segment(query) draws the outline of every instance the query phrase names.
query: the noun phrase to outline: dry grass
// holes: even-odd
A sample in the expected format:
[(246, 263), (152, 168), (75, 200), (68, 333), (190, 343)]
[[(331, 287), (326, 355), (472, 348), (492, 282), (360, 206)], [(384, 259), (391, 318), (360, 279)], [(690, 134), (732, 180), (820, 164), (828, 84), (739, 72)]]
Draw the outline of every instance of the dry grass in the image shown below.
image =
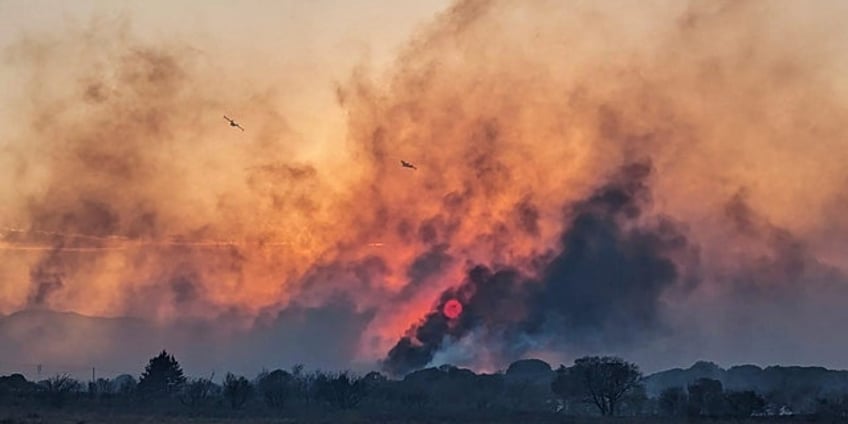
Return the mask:
[(697, 419), (658, 417), (626, 417), (614, 418), (570, 417), (551, 415), (518, 415), (495, 417), (464, 416), (448, 417), (408, 417), (365, 415), (357, 412), (343, 413), (331, 413), (310, 417), (261, 417), (235, 414), (230, 416), (208, 417), (201, 416), (138, 414), (74, 411), (28, 411), (0, 409), (0, 424), (170, 424), (330, 424), (356, 424), (375, 423), (398, 424), (420, 424), (489, 423), (493, 424), (522, 423), (557, 424), (675, 424), (679, 423), (746, 424), (780, 423), (791, 424), (822, 423), (839, 423), (845, 420), (804, 417), (780, 417), (733, 419)]

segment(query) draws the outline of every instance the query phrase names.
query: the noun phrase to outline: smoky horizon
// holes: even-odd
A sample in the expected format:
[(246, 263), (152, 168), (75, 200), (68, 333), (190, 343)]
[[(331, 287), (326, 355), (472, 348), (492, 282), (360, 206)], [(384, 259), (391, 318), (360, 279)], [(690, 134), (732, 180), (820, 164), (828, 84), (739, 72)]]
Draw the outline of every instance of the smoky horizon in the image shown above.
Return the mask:
[(0, 2), (0, 84), (8, 87), (0, 101), (5, 124), (0, 131), (0, 374), (32, 370), (36, 366), (134, 374), (162, 348), (176, 355), (189, 375), (257, 372), (303, 364), (310, 369), (378, 371), (394, 377), (445, 363), (484, 372), (501, 371), (519, 359), (539, 358), (555, 366), (589, 355), (612, 355), (636, 362), (646, 374), (708, 360), (726, 367), (747, 364), (848, 368), (848, 340), (835, 336), (848, 316), (848, 221), (844, 188), (848, 178), (848, 48), (843, 44), (848, 5), (827, 0), (808, 8), (790, 1), (523, 2), (506, 0), (433, 1), (405, 7), (381, 0), (365, 0), (355, 5), (247, 2), (237, 14), (220, 4), (151, 2), (148, 6), (90, 1), (53, 7), (47, 2)]

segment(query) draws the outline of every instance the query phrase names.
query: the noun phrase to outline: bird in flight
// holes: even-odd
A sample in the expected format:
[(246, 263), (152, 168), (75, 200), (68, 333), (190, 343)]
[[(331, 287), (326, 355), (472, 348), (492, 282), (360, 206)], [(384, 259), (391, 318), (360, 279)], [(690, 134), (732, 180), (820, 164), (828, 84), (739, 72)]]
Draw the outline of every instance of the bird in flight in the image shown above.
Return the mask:
[(401, 160), (401, 164), (403, 167), (410, 168), (414, 170), (417, 170), (417, 167), (410, 163), (403, 160)]
[(245, 131), (243, 127), (232, 119), (225, 115), (223, 116), (225, 120), (229, 121), (230, 126), (239, 128), (241, 131)]

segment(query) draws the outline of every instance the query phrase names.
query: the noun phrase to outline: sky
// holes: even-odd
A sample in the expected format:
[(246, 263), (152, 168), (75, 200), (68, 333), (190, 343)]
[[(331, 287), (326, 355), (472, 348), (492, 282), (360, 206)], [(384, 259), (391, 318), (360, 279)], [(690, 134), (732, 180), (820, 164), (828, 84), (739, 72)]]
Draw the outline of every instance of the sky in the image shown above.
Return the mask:
[[(0, 373), (44, 363), (71, 370), (91, 368), (131, 372), (164, 347), (174, 352), (190, 373), (230, 370), (248, 374), (303, 362), (307, 367), (377, 369), (394, 375), (446, 362), (492, 372), (519, 358), (539, 357), (558, 365), (585, 354), (616, 354), (638, 362), (647, 372), (707, 359), (723, 364), (799, 364), (844, 368), (848, 342), (832, 336), (846, 318), (848, 225), (845, 217), (846, 147), (846, 4), (822, 1), (811, 7), (788, 1), (546, 1), (475, 0), (408, 2), (365, 0), (353, 2), (78, 2), (0, 1), (0, 111), (11, 124), (0, 129), (0, 316)], [(236, 119), (246, 131), (230, 127), (222, 115)]]
[[(448, 1), (411, 2), (407, 4), (371, 0), (352, 2), (317, 1), (308, 3), (293, 1), (251, 1), (239, 6), (223, 1), (140, 2), (126, 1), (81, 1), (70, 3), (36, 1), (0, 1), (4, 24), (0, 32), (0, 44), (7, 48), (25, 37), (88, 30), (103, 25), (128, 27), (132, 36), (150, 42), (165, 42), (175, 40), (207, 60), (206, 64), (220, 72), (215, 84), (225, 84), (244, 79), (261, 86), (258, 90), (274, 87), (284, 90), (286, 113), (308, 137), (313, 150), (323, 148), (344, 130), (343, 116), (335, 104), (332, 83), (336, 80), (346, 78), (354, 64), (383, 68), (391, 61), (394, 53), (418, 26), (448, 6)], [(5, 67), (0, 76), (3, 86), (14, 90), (22, 80), (21, 71)]]

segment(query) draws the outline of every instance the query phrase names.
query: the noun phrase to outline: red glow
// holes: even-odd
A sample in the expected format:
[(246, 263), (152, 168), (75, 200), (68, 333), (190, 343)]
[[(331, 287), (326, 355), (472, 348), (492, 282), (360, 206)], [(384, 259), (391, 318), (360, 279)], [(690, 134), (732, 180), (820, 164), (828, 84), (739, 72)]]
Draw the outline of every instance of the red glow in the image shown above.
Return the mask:
[(463, 310), (462, 304), (458, 300), (452, 299), (446, 302), (443, 307), (442, 311), (445, 316), (450, 319), (455, 319), (459, 317)]

